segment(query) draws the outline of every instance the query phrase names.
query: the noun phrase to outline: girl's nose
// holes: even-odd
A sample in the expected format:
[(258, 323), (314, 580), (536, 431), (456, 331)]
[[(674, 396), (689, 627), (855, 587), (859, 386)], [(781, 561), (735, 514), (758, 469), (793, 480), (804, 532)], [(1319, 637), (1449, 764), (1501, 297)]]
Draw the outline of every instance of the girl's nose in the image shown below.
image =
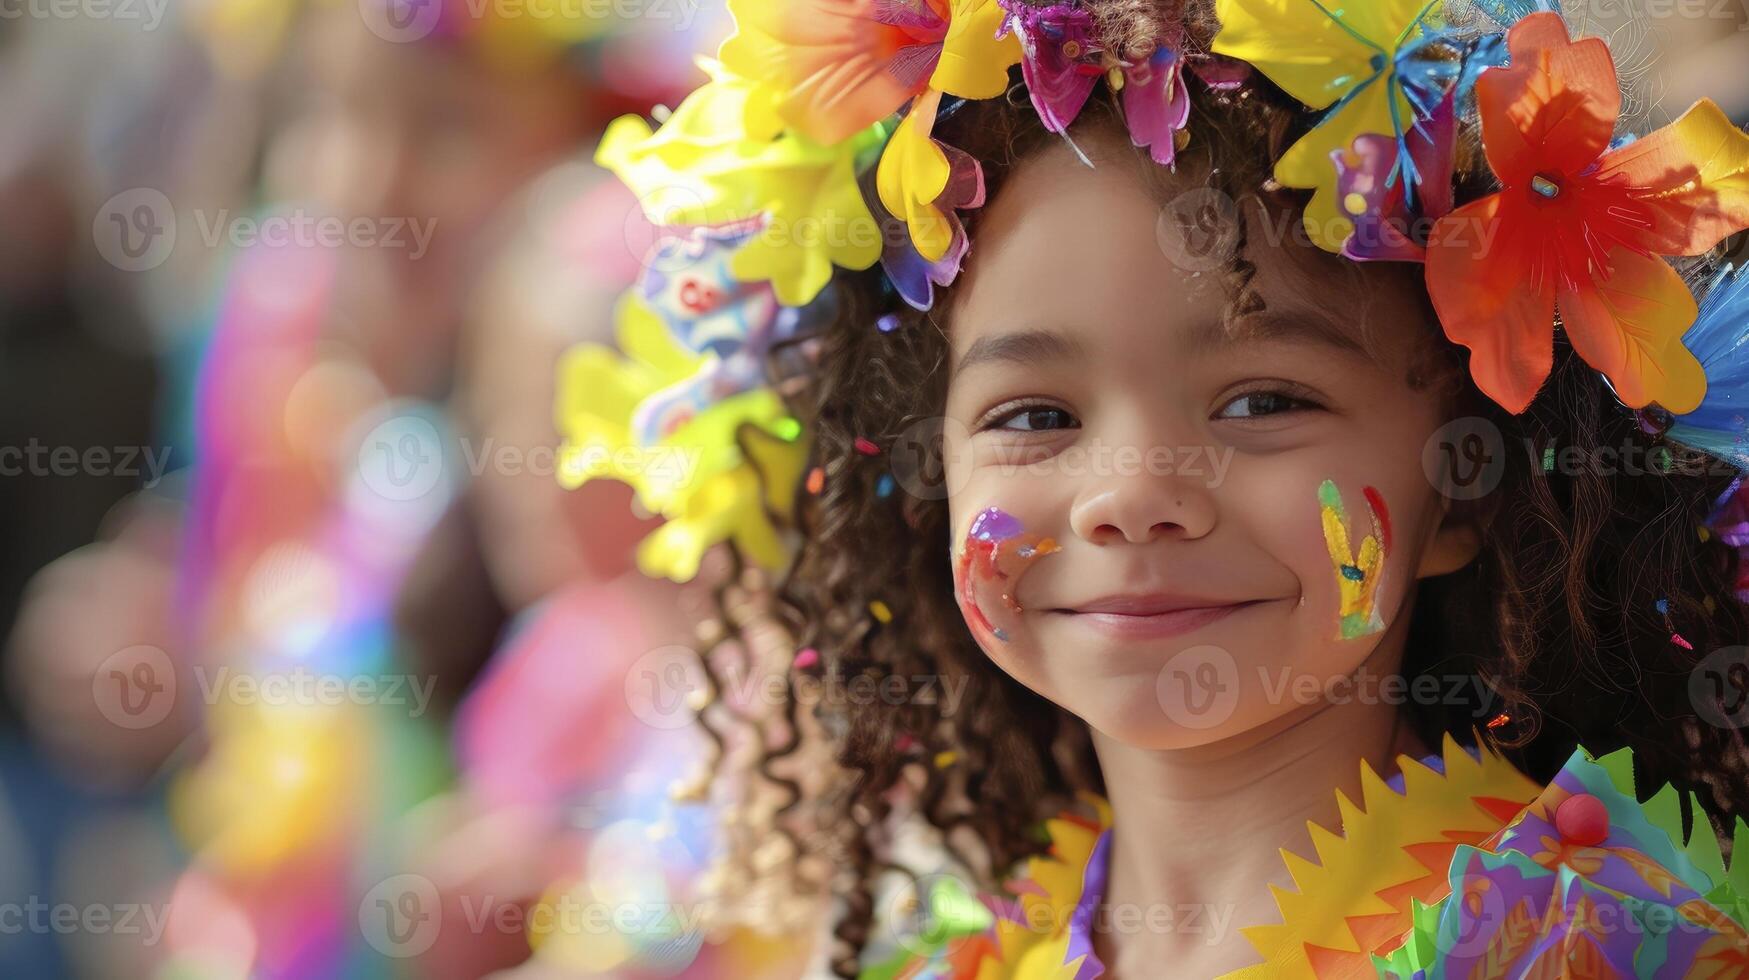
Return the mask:
[(1216, 522), (1216, 505), (1206, 477), (1167, 473), (1142, 472), (1110, 475), (1093, 479), (1071, 508), (1070, 527), (1077, 536), (1094, 544), (1141, 543), (1172, 537), (1194, 540), (1211, 532)]

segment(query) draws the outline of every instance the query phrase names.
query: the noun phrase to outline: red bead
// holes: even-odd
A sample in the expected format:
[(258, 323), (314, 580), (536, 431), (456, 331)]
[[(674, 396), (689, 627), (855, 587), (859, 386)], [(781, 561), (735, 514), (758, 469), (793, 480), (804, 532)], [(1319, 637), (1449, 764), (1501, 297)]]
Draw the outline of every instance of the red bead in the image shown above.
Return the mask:
[(1608, 811), (1604, 803), (1594, 795), (1581, 793), (1568, 798), (1557, 806), (1554, 816), (1555, 827), (1564, 839), (1579, 846), (1593, 846), (1601, 843), (1607, 838), (1609, 829)]

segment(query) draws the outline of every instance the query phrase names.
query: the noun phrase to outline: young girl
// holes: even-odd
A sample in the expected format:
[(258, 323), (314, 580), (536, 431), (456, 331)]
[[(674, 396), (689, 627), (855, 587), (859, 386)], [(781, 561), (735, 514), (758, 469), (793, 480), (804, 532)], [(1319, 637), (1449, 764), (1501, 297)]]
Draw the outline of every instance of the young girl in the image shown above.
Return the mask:
[[(1608, 49), (1534, 3), (1098, 0), (849, 6), (804, 0), (730, 0), (738, 24), (713, 77), (655, 132), (629, 118), (611, 127), (599, 154), (673, 230), (625, 307), (624, 363), (597, 349), (574, 354), (565, 411), (578, 477), (618, 475), (670, 521), (644, 546), (647, 570), (686, 579), (711, 543), (786, 568), (775, 606), (796, 637), (775, 713), (704, 709), (714, 735), (748, 728), (772, 802), (736, 814), (759, 846), (745, 868), (829, 887), (838, 900), (832, 970), (844, 977), (1736, 976), (1749, 969), (1749, 860), (1720, 857), (1749, 801), (1743, 611), (1732, 590), (1736, 556), (1704, 524), (1742, 465), (1736, 344), (1749, 328), (1746, 287), (1702, 258), (1749, 223), (1749, 139), (1705, 101), (1663, 130), (1616, 135), (1622, 97)], [(732, 689), (749, 665), (733, 633), (703, 658), (705, 694)], [(881, 901), (887, 875), (952, 870)], [(727, 623), (748, 621), (740, 590), (724, 590)], [(679, 480), (653, 473), (668, 456), (697, 463)], [(836, 757), (830, 778), (813, 767), (819, 741)], [(951, 862), (914, 846), (923, 825)]]

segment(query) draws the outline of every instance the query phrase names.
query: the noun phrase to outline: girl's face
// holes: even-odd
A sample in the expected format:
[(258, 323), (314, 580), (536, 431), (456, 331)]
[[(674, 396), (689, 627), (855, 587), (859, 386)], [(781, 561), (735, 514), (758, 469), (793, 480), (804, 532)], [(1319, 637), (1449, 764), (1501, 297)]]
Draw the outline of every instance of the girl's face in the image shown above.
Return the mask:
[[(1120, 145), (1093, 139), (1089, 153), (1111, 145), (1094, 171), (1057, 145), (1027, 160), (989, 207), (951, 311), (952, 359), (945, 440), (958, 597), (969, 626), (990, 658), (1016, 679), (1120, 741), (1148, 749), (1209, 743), (1258, 727), (1318, 701), (1326, 686), (1364, 669), (1355, 697), (1399, 666), (1415, 579), (1460, 568), (1476, 553), (1472, 532), (1445, 522), (1446, 502), (1423, 473), (1423, 448), (1445, 419), (1440, 398), (1408, 385), (1410, 359), (1429, 327), (1411, 282), (1390, 275), (1361, 277), (1287, 234), (1299, 221), (1251, 222), (1247, 255), (1259, 268), (1253, 282), (1267, 309), (1222, 329), (1229, 294), (1225, 262), (1186, 262), (1173, 226), (1158, 233), (1160, 202)], [(1373, 694), (1388, 699), (1396, 688), (1374, 684)]]

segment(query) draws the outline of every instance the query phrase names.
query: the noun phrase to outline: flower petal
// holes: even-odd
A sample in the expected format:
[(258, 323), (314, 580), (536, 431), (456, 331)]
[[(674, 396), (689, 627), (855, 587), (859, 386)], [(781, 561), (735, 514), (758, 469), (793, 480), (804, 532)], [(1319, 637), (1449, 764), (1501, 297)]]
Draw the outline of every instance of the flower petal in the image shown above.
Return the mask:
[(1396, 171), (1400, 150), (1398, 142), (1383, 134), (1367, 133), (1356, 138), (1351, 148), (1331, 155), (1337, 174), (1335, 198), (1354, 225), (1354, 234), (1344, 243), (1342, 255), (1355, 260), (1423, 261), (1425, 255), (1420, 241), (1427, 222), (1443, 216), (1452, 209), (1456, 121), (1453, 95), (1448, 94), (1429, 117), (1404, 135), (1417, 175), (1413, 207), (1406, 194), (1407, 176)]
[(832, 265), (864, 270), (880, 258), (880, 230), (861, 195), (855, 172), (856, 156), (878, 144), (883, 134), (874, 126), (832, 146), (822, 145), (792, 131), (767, 141), (749, 135), (747, 110), (768, 87), (718, 71), (715, 79), (688, 96), (654, 135), (639, 117), (623, 117), (610, 125), (596, 153), (596, 162), (614, 172), (638, 197), (651, 222), (660, 225), (724, 224), (764, 216), (766, 230), (734, 254), (729, 267), (743, 281), (770, 280), (782, 305), (804, 307), (829, 281)]
[(1533, 246), (1524, 223), (1527, 212), (1498, 193), (1458, 209), (1434, 224), (1427, 251), (1426, 279), (1429, 293), (1448, 339), (1471, 349), (1470, 371), (1479, 389), (1511, 412), (1520, 413), (1530, 404), (1552, 367), (1554, 291), (1552, 282), (1532, 280)]
[(1357, 261), (1389, 260), (1424, 261), (1424, 248), (1407, 236), (1413, 216), (1408, 211), (1400, 182), (1395, 186), (1386, 186), (1398, 153), (1397, 144), (1388, 136), (1369, 133), (1358, 137), (1348, 152), (1337, 151), (1332, 158), (1337, 171), (1336, 193), (1333, 197), (1353, 224), (1354, 232), (1343, 244), (1342, 255)]
[(1597, 37), (1569, 41), (1566, 26), (1556, 13), (1538, 13), (1522, 19), (1507, 35), (1512, 65), (1484, 70), (1475, 84), (1485, 152), (1494, 173), (1508, 186), (1524, 185), (1537, 173), (1576, 175), (1598, 159), (1608, 146), (1620, 109), (1620, 92), (1608, 45)]
[(908, 86), (890, 68), (901, 50), (918, 45), (916, 34), (878, 20), (877, 4), (871, 0), (730, 0), (729, 8), (738, 29), (720, 45), (719, 58), (734, 74), (769, 84), (782, 93), (778, 113), (789, 124), (816, 141), (828, 144), (837, 142), (894, 112), (921, 86)]
[(904, 301), (915, 309), (926, 310), (932, 307), (935, 286), (949, 286), (957, 276), (969, 249), (969, 239), (955, 210), (980, 207), (984, 203), (985, 189), (981, 166), (974, 157), (947, 144), (935, 143), (947, 157), (951, 171), (947, 184), (935, 203), (947, 221), (952, 237), (945, 254), (935, 262), (927, 261), (918, 253), (902, 220), (883, 210), (881, 217), (883, 229), (883, 251), (881, 262), (889, 280)]
[(1631, 408), (1640, 408), (1654, 401), (1675, 414), (1694, 410), (1705, 394), (1706, 380), (1700, 363), (1679, 340), (1698, 315), (1697, 303), (1681, 276), (1663, 259), (1618, 248), (1610, 252), (1611, 271), (1608, 278), (1581, 284), (1578, 289), (1561, 288), (1558, 301), (1564, 327), (1577, 354), (1609, 378), (1621, 402)]
[(916, 100), (910, 112), (899, 124), (882, 155), (877, 169), (876, 184), (881, 202), (890, 212), (905, 222), (918, 252), (926, 261), (933, 262), (945, 255), (952, 240), (952, 227), (935, 203), (947, 186), (952, 171), (947, 156), (930, 136), (941, 98), (940, 91), (930, 90)]
[(1622, 180), (1633, 186), (1632, 197), (1649, 210), (1654, 225), (1643, 244), (1646, 250), (1664, 255), (1698, 255), (1713, 247), (1722, 239), (1749, 226), (1749, 135), (1737, 128), (1711, 100), (1701, 100), (1676, 121), (1604, 156), (1597, 176), (1603, 181)]
[(1252, 64), (1294, 98), (1311, 107), (1321, 109), (1332, 105), (1375, 71), (1371, 60), (1380, 52), (1355, 37), (1350, 30), (1369, 38), (1368, 29), (1378, 30), (1385, 21), (1401, 21), (1389, 36), (1369, 37), (1380, 49), (1389, 49), (1402, 25), (1410, 21), (1421, 4), (1404, 0), (1372, 0), (1351, 4), (1355, 14), (1341, 23), (1307, 0), (1217, 0), (1214, 11), (1222, 26), (1211, 45), (1211, 52)]
[[(1027, 46), (1022, 60), (1023, 76), (1032, 104), (1048, 131), (1061, 133), (1066, 130), (1079, 114), (1096, 85), (1099, 75), (1082, 72), (1080, 63), (1064, 56), (1061, 49), (1061, 41), (1027, 35)], [(1076, 41), (1086, 44), (1091, 31), (1088, 23), (1065, 25), (1065, 29), (1080, 27)]]
[(1183, 61), (1170, 47), (1162, 45), (1144, 62), (1125, 71), (1126, 81), (1122, 92), (1124, 116), (1133, 145), (1149, 147), (1153, 161), (1168, 166), (1174, 164), (1176, 153), (1175, 134), (1187, 124), (1189, 112), (1189, 94), (1183, 78)]
[[(1339, 206), (1336, 189), (1337, 174), (1331, 161), (1333, 152), (1349, 148), (1357, 137), (1365, 133), (1392, 133), (1392, 125), (1385, 81), (1381, 78), (1367, 85), (1350, 101), (1327, 116), (1282, 155), (1275, 165), (1275, 178), (1288, 187), (1315, 188), (1314, 199), (1306, 206), (1305, 227), (1314, 242), (1329, 252), (1339, 252), (1353, 232), (1353, 224)], [(1407, 119), (1407, 102), (1399, 94), (1399, 108)]]
[(994, 0), (951, 0), (951, 14), (940, 58), (928, 86), (966, 99), (990, 99), (1003, 94), (1008, 88), (1008, 69), (1022, 59), (1020, 40), (1011, 33), (996, 36), (1006, 14)]

